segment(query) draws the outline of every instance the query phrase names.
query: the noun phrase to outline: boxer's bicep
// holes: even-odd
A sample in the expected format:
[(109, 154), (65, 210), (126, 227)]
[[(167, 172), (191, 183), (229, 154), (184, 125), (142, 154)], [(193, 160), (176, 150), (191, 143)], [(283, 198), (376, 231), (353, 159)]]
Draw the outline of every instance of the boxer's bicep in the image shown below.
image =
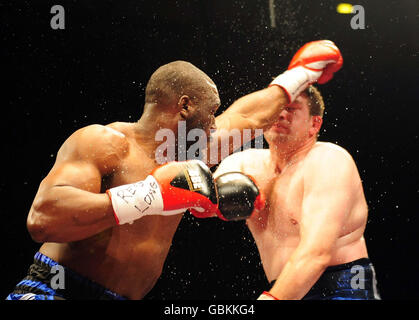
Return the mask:
[(112, 136), (113, 132), (106, 129), (102, 126), (92, 126), (79, 130), (66, 140), (58, 152), (56, 161), (52, 169), (41, 183), (28, 215), (27, 222), (28, 229), (35, 242), (63, 242), (76, 241), (91, 236), (108, 228), (115, 224), (115, 220), (111, 202), (108, 196), (102, 192), (102, 178), (106, 175), (110, 175), (118, 166), (123, 155), (118, 150), (119, 146), (123, 146), (123, 141)]
[(42, 182), (41, 181), (40, 189), (45, 189), (55, 187), (69, 186), (90, 192), (99, 193), (101, 189), (102, 176), (97, 166), (93, 163), (77, 160), (67, 161), (56, 164)]
[(100, 193), (102, 177), (98, 169), (95, 165), (88, 162), (78, 161), (71, 161), (57, 162), (40, 184), (31, 207), (30, 215), (35, 212), (41, 213), (54, 212), (47, 209), (56, 208), (58, 203), (66, 203), (66, 206), (70, 205), (77, 206), (78, 204), (75, 199), (74, 195), (81, 192)]
[(346, 155), (341, 152), (334, 152), (324, 154), (318, 158), (305, 168), (304, 177), (304, 195), (302, 205), (302, 213), (300, 227), (301, 245), (306, 246), (315, 250), (320, 254), (328, 254), (332, 250), (336, 240), (343, 231), (344, 226), (352, 205), (353, 199), (352, 176), (353, 178), (353, 165)]

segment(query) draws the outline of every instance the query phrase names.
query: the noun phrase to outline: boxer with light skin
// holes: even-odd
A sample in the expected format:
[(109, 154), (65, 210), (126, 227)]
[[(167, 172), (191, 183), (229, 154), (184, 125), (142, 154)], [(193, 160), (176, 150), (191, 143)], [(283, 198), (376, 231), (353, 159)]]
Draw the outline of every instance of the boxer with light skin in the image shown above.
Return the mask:
[[(208, 133), (216, 129), (212, 141), (222, 140), (221, 130), (266, 129), (271, 127), (278, 115), (293, 98), (283, 87), (271, 86), (238, 99), (222, 115), (214, 116), (221, 102), (215, 84), (206, 74), (188, 62), (177, 61), (163, 66), (154, 72), (146, 86), (144, 112), (137, 123), (116, 122), (105, 126), (92, 125), (74, 132), (64, 143), (58, 152), (55, 164), (40, 185), (28, 215), (27, 226), (33, 239), (42, 244), (27, 277), (18, 284), (7, 299), (142, 299), (153, 287), (160, 275), (175, 232), (184, 212), (190, 208), (198, 215), (216, 211), (220, 218), (228, 220), (229, 213), (219, 209), (218, 194), (209, 168), (199, 161), (173, 162), (159, 166), (155, 158), (155, 150), (162, 143), (154, 139), (156, 132), (162, 128), (169, 129), (176, 133), (178, 121), (186, 121), (187, 131), (197, 127)], [(318, 63), (318, 70), (310, 76), (298, 70), (291, 76), (283, 76), (284, 83), (289, 78), (290, 88), (302, 90), (311, 82), (328, 73), (329, 67), (337, 63), (340, 55), (326, 46), (321, 50), (314, 50), (310, 57)], [(66, 268), (67, 289), (55, 290), (49, 287), (51, 265), (60, 264)], [(250, 181), (249, 188), (258, 193)]]
[[(271, 289), (262, 293), (259, 300), (330, 299), (380, 299), (375, 283), (375, 275), (374, 268), (368, 257), (367, 247), (363, 236), (367, 221), (368, 211), (361, 180), (354, 160), (348, 152), (335, 144), (316, 141), (323, 121), (324, 102), (318, 90), (311, 86), (300, 95), (278, 115), (277, 120), (271, 128), (264, 133), (270, 149), (250, 149), (232, 155), (223, 160), (214, 175), (216, 179), (227, 172), (236, 171), (251, 176), (267, 200), (264, 209), (253, 213), (246, 222), (255, 240), (267, 278), (271, 284)], [(356, 278), (353, 267), (362, 270), (361, 279)]]

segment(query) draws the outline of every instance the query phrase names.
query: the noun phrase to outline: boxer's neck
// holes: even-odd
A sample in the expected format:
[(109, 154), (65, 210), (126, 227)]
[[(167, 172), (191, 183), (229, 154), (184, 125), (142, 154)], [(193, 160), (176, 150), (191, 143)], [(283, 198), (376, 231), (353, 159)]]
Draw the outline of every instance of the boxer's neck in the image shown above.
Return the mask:
[(142, 150), (148, 154), (151, 158), (155, 158), (155, 151), (157, 147), (161, 145), (162, 141), (156, 141), (156, 135), (159, 130), (164, 129), (169, 129), (176, 133), (177, 127), (177, 121), (175, 124), (172, 117), (168, 117), (161, 113), (146, 112), (146, 110), (136, 124), (134, 124), (134, 133), (136, 141), (140, 145)]
[(303, 143), (297, 146), (288, 144), (275, 144), (269, 146), (270, 152), (271, 163), (272, 163), (276, 171), (281, 172), (287, 168), (298, 162), (303, 159), (306, 155), (311, 149), (316, 142), (316, 139), (308, 139)]

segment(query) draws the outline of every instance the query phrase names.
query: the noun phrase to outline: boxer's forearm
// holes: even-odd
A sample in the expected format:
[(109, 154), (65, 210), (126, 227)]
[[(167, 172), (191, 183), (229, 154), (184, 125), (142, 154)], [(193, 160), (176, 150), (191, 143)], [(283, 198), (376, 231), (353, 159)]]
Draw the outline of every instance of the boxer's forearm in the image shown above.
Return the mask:
[(313, 254), (309, 253), (295, 252), (285, 266), (280, 275), (276, 280), (275, 284), (269, 292), (279, 300), (295, 300), (302, 299), (321, 276), (328, 264), (329, 258), (325, 255)]
[(116, 224), (114, 216), (112, 204), (108, 195), (89, 192), (69, 186), (54, 186), (42, 196), (37, 196), (31, 208), (27, 221), (27, 227), (33, 239), (38, 242), (68, 242), (81, 240), (99, 233), (111, 227)]
[[(230, 106), (226, 111), (216, 118), (216, 125), (217, 129), (212, 135), (212, 141), (208, 149), (208, 160), (207, 165), (211, 166), (222, 161), (227, 156), (234, 152), (236, 147), (238, 148), (256, 138), (256, 129), (264, 130), (269, 129), (278, 118), (280, 113), (288, 102), (286, 92), (278, 86), (272, 86), (249, 94), (239, 99)], [(239, 130), (240, 134), (240, 144), (236, 145), (236, 140), (231, 138), (234, 134), (234, 130)], [(244, 130), (248, 131), (244, 135)]]
[(237, 129), (241, 130), (246, 129), (268, 129), (277, 119), (279, 114), (288, 102), (287, 96), (284, 90), (277, 86), (272, 86), (249, 94), (240, 98), (231, 105), (226, 111), (216, 118), (217, 129), (224, 129), (228, 130)]

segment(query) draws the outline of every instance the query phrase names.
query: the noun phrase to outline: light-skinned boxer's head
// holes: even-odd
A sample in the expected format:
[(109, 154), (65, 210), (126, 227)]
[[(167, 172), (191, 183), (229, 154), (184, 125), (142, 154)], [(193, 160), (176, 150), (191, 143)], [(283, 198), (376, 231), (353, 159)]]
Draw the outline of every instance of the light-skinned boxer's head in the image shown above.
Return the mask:
[(269, 144), (283, 144), (298, 148), (299, 145), (302, 145), (311, 139), (317, 140), (318, 135), (321, 127), (324, 110), (324, 101), (319, 91), (315, 87), (310, 86), (298, 96), (294, 102), (286, 106), (280, 114), (277, 121), (274, 124), (269, 130), (265, 131), (265, 138)]
[(196, 128), (206, 131), (208, 135), (211, 128), (215, 128), (215, 118), (214, 114), (220, 105), (220, 100), (217, 88), (212, 80), (202, 71), (189, 62), (181, 61), (175, 61), (160, 67), (154, 72), (149, 81), (146, 88), (145, 111), (150, 110), (154, 113), (158, 113), (161, 119), (160, 123), (164, 125), (168, 128), (176, 128), (179, 121), (185, 121), (187, 131)]

